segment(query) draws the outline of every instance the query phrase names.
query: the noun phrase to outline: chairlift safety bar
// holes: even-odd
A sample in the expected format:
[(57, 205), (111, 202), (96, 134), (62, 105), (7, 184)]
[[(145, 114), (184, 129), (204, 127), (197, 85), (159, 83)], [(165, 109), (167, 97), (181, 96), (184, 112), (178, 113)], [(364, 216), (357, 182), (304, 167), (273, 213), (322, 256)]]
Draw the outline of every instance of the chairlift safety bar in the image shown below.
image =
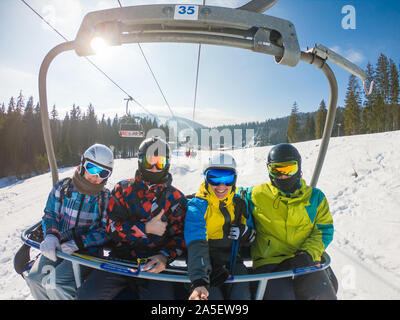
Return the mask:
[[(185, 283), (191, 283), (186, 273), (182, 269), (175, 270), (172, 268), (166, 268), (167, 273), (151, 273), (138, 270), (138, 266), (132, 262), (132, 264), (122, 263), (110, 260), (106, 262), (98, 261), (94, 258), (93, 260), (85, 259), (75, 254), (67, 254), (57, 250), (56, 253), (57, 257), (67, 260), (72, 262), (75, 280), (78, 289), (81, 284), (81, 275), (79, 265), (84, 265), (91, 268), (114, 273), (126, 276), (143, 278), (152, 280)], [(225, 282), (230, 283), (259, 281), (259, 283), (255, 297), (256, 300), (262, 300), (263, 298), (268, 280), (295, 276), (307, 274), (324, 270), (329, 267), (331, 261), (329, 256), (325, 251), (324, 256), (324, 262), (318, 266), (312, 266), (279, 272), (258, 274), (238, 275), (230, 278)], [(40, 243), (29, 239), (29, 234), (42, 223), (39, 222), (22, 232), (21, 239), (24, 243), (36, 249), (39, 249)]]
[[(101, 37), (110, 45), (120, 45), (124, 43), (163, 42), (176, 42), (199, 43), (232, 46), (275, 55), (278, 63), (291, 66), (296, 66), (300, 59), (300, 50), (294, 25), (286, 20), (249, 11), (220, 7), (196, 5), (143, 5), (109, 9), (88, 13), (84, 18), (75, 40), (75, 51), (80, 57), (95, 54), (90, 45), (92, 38)], [(190, 10), (194, 12), (191, 16), (183, 13)], [(261, 28), (262, 33), (256, 33)]]

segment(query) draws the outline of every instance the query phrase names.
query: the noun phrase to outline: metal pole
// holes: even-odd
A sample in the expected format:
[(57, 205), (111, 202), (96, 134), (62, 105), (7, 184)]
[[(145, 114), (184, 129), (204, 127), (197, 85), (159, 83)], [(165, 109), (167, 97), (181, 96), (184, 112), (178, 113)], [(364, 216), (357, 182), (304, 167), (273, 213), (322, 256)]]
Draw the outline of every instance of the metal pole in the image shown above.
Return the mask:
[(57, 166), (51, 133), (50, 121), (49, 119), (47, 99), (47, 92), (46, 81), (48, 69), (50, 64), (57, 55), (65, 51), (74, 49), (74, 42), (69, 41), (58, 45), (48, 52), (41, 65), (39, 73), (39, 100), (41, 113), (41, 117), (42, 127), (43, 133), (47, 156), (50, 168), (52, 174), (53, 186), (58, 180), (58, 171)]
[(336, 78), (331, 68), (327, 65), (325, 60), (318, 57), (311, 53), (301, 52), (301, 60), (306, 62), (310, 64), (316, 65), (323, 72), (327, 79), (329, 83), (330, 89), (330, 98), (328, 111), (326, 119), (320, 148), (316, 164), (314, 170), (310, 185), (314, 187), (316, 186), (320, 174), (327, 150), (332, 130), (334, 123), (336, 112), (336, 108), (338, 97), (338, 87), (337, 83)]
[(74, 277), (77, 289), (78, 288), (82, 285), (81, 271), (79, 262), (74, 261), (72, 261), (72, 265)]

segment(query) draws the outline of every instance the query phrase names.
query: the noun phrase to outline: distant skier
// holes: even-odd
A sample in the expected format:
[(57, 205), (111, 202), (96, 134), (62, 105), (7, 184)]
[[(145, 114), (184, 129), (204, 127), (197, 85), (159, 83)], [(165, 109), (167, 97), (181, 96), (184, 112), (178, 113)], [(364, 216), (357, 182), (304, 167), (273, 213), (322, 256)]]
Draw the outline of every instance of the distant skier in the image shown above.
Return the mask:
[(200, 185), (199, 190), (193, 199), (189, 201), (185, 222), (185, 242), (188, 249), (188, 274), (191, 281), (190, 300), (219, 300), (223, 299), (232, 300), (249, 300), (251, 296), (249, 283), (245, 282), (230, 284), (223, 284), (230, 275), (243, 275), (249, 273), (240, 255), (239, 247), (248, 246), (254, 241), (256, 233), (248, 219), (246, 204), (239, 196), (235, 195), (237, 175), (235, 159), (230, 155), (222, 152), (212, 155), (204, 169), (204, 182)]
[[(82, 156), (81, 161), (72, 178), (67, 178), (60, 181), (54, 186), (49, 195), (42, 220), (42, 226), (44, 234), (44, 239), (40, 246), (41, 255), (33, 265), (26, 280), (34, 298), (38, 300), (70, 300), (76, 298), (76, 286), (71, 261), (61, 259), (56, 256), (56, 249), (68, 254), (81, 250), (96, 254), (100, 253), (99, 246), (103, 245), (108, 239), (106, 231), (106, 207), (110, 196), (110, 192), (105, 185), (113, 170), (113, 153), (107, 146), (99, 144), (94, 144), (86, 150)], [(81, 265), (81, 274), (84, 278), (92, 269)]]
[[(168, 144), (159, 137), (152, 137), (144, 140), (139, 147), (138, 154), (138, 168), (134, 178), (121, 181), (117, 183), (112, 192), (107, 211), (108, 215), (107, 230), (113, 242), (110, 254), (111, 258), (129, 259), (141, 263), (142, 270), (154, 273), (159, 273), (165, 270), (168, 264), (183, 253), (184, 246), (183, 231), (183, 225), (187, 207), (187, 199), (179, 190), (172, 186), (172, 176), (169, 172), (170, 162), (170, 150)], [(127, 288), (133, 288), (136, 294), (132, 297), (148, 300), (157, 300), (174, 299), (174, 288), (172, 282), (141, 279), (98, 270), (94, 270), (78, 290), (78, 300), (106, 300), (117, 299), (119, 294)]]
[[(257, 237), (251, 249), (254, 273), (265, 273), (281, 271), (318, 264), (324, 252), (332, 240), (334, 231), (333, 222), (326, 197), (319, 189), (308, 186), (301, 176), (301, 157), (297, 149), (291, 144), (282, 143), (273, 147), (268, 154), (267, 166), (271, 182), (245, 189), (247, 202), (252, 211), (257, 232)], [(336, 299), (336, 293), (325, 271), (319, 271), (306, 275), (269, 280), (264, 297), (264, 299)]]

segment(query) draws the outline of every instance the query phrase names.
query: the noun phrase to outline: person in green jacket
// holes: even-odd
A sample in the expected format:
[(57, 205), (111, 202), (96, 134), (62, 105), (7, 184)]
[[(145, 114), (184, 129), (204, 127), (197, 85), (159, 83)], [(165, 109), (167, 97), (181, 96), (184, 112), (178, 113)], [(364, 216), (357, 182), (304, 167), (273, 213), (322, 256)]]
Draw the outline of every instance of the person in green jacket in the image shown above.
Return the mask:
[[(334, 231), (333, 222), (326, 197), (321, 190), (307, 185), (302, 177), (301, 166), (301, 157), (297, 149), (291, 144), (283, 143), (275, 146), (269, 151), (267, 164), (270, 182), (244, 189), (248, 206), (253, 216), (257, 237), (251, 248), (251, 253), (254, 273), (265, 273), (282, 271), (319, 264), (326, 249), (332, 240)], [(269, 280), (263, 299), (336, 299), (336, 293), (326, 271), (319, 271), (306, 275)]]

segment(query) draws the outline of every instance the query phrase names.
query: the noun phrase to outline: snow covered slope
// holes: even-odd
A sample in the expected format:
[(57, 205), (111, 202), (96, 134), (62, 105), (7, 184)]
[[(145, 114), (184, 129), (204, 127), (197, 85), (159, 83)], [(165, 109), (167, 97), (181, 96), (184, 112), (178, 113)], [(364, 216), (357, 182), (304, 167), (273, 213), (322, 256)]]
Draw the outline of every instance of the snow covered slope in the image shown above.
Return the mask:
[[(332, 267), (339, 280), (338, 299), (400, 299), (400, 131), (377, 134), (332, 138), (317, 187), (327, 195), (335, 226), (334, 240), (327, 250), (332, 259)], [(13, 271), (13, 256), (21, 244), (20, 237), (21, 231), (40, 220), (47, 197), (51, 187), (51, 178), (49, 173), (24, 180), (16, 181), (0, 179), (0, 299), (32, 299), (24, 280)], [(239, 164), (238, 185), (247, 186), (262, 183), (268, 180), (265, 164), (265, 160), (270, 147), (261, 147), (236, 150), (233, 153)], [(202, 165), (201, 161), (207, 158), (208, 153), (201, 153), (194, 159), (182, 157), (174, 158), (171, 167), (175, 185), (187, 194), (195, 192), (202, 179), (201, 173)], [(296, 144), (303, 157), (303, 176), (308, 183), (311, 178), (320, 145), (320, 139)], [(114, 172), (108, 184), (109, 189), (118, 181), (127, 177), (132, 177), (137, 167), (136, 159), (116, 160)], [(60, 169), (60, 178), (72, 175), (74, 168)]]

